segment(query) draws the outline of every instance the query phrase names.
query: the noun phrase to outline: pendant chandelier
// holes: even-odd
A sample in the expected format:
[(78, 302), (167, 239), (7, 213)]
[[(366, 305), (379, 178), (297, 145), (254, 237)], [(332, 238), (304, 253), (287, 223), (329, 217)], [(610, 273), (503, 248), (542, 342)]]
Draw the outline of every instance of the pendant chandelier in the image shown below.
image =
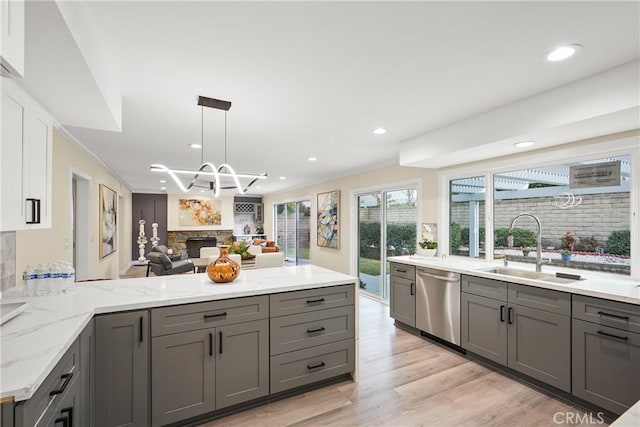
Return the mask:
[[(170, 168), (161, 164), (151, 164), (150, 170), (156, 172), (166, 172), (174, 181), (183, 192), (189, 192), (195, 188), (204, 188), (213, 191), (213, 197), (219, 197), (220, 190), (235, 189), (241, 194), (245, 194), (249, 188), (258, 180), (267, 178), (267, 173), (257, 174), (237, 173), (227, 162), (227, 112), (231, 107), (231, 102), (199, 96), (198, 103), (201, 107), (201, 166), (196, 170), (178, 169)], [(204, 107), (212, 108), (224, 111), (224, 163), (217, 167), (212, 163), (208, 162), (204, 162)], [(190, 176), (186, 185), (178, 175), (185, 175)], [(249, 182), (243, 186), (241, 182)]]

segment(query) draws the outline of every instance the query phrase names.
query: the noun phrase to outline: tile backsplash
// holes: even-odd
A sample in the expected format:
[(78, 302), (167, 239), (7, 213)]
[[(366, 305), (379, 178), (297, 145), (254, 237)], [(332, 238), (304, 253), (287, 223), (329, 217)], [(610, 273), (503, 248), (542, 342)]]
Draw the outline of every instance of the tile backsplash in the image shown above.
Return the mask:
[(10, 231), (8, 232), (0, 232), (0, 291), (4, 291), (12, 287), (16, 286), (16, 231)]

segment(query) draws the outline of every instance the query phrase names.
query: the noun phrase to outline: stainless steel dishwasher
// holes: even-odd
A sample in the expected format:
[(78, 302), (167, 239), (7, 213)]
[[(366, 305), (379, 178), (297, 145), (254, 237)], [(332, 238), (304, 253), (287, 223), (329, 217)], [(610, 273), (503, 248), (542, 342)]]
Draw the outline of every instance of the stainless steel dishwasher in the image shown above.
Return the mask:
[(416, 272), (417, 279), (416, 294), (416, 328), (459, 346), (461, 341), (460, 328), (460, 275), (456, 273), (422, 267), (417, 267)]

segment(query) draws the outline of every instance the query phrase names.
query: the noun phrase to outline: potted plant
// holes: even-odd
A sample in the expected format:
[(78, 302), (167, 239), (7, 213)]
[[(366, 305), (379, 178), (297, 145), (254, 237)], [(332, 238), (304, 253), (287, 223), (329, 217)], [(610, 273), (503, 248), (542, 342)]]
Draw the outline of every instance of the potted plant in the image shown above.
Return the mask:
[(563, 261), (569, 261), (576, 241), (576, 238), (570, 233), (572, 232), (567, 231), (564, 236), (560, 239), (562, 248), (560, 252)]
[(249, 245), (250, 245), (248, 241), (244, 240), (239, 242), (233, 242), (228, 249), (228, 253), (233, 254), (239, 254), (243, 260), (252, 259), (256, 256), (248, 252)]
[(531, 248), (527, 246), (526, 246), (521, 249), (523, 254), (523, 256), (527, 257), (528, 256), (530, 251), (531, 251)]
[(430, 240), (423, 240), (418, 243), (420, 247), (420, 249), (418, 249), (418, 254), (424, 256), (435, 256), (437, 251), (437, 242)]

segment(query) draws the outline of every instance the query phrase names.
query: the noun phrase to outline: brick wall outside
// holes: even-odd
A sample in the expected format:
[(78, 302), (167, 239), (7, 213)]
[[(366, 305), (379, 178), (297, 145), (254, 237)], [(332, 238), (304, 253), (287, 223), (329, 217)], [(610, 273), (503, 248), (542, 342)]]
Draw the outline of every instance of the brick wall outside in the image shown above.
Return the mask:
[[(593, 236), (604, 246), (611, 231), (630, 228), (630, 193), (612, 193), (608, 194), (582, 195), (582, 204), (570, 209), (560, 209), (552, 205), (550, 197), (503, 200), (495, 201), (494, 214), (495, 218), (494, 223), (494, 228), (508, 227), (513, 217), (520, 213), (526, 212), (531, 213), (539, 217), (542, 223), (544, 247), (559, 247), (561, 237), (569, 230), (576, 238)], [(459, 223), (463, 228), (468, 227), (469, 221), (468, 202), (452, 203), (451, 216), (451, 221)], [(535, 232), (537, 227), (532, 219), (522, 218), (516, 223), (516, 227), (529, 229)], [(484, 227), (484, 201), (480, 207), (480, 218)]]

